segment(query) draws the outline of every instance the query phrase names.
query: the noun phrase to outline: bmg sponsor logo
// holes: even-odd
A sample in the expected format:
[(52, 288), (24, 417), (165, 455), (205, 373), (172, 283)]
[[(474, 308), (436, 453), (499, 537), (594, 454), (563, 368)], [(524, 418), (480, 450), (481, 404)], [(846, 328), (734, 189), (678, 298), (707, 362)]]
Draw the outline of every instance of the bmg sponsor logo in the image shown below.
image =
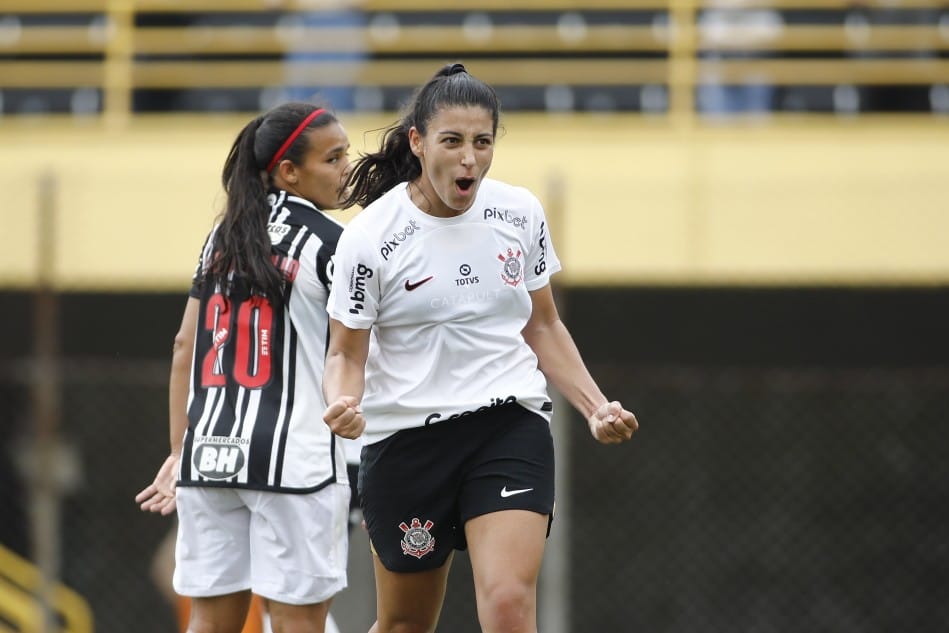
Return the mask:
[(193, 457), (193, 465), (200, 474), (210, 480), (224, 480), (235, 476), (245, 467), (246, 457), (242, 446), (234, 443), (234, 441), (242, 441), (238, 438), (229, 442), (206, 442), (195, 445)]
[(492, 219), (508, 223), (523, 230), (527, 231), (527, 220), (526, 215), (519, 216), (512, 214), (509, 209), (484, 208), (484, 220)]
[(535, 266), (534, 271), (535, 275), (539, 275), (545, 272), (546, 268), (546, 256), (547, 250), (546, 241), (547, 239), (546, 226), (545, 222), (541, 224), (539, 240), (538, 244), (540, 249), (540, 256), (538, 262)]
[(389, 256), (393, 253), (398, 246), (421, 228), (414, 219), (401, 231), (397, 231), (392, 234), (392, 238), (385, 241), (380, 249), (380, 254), (386, 262)]
[(366, 292), (366, 281), (374, 276), (374, 270), (359, 262), (352, 270), (350, 278), (349, 290), (352, 307), (348, 310), (352, 314), (359, 314), (365, 308)]

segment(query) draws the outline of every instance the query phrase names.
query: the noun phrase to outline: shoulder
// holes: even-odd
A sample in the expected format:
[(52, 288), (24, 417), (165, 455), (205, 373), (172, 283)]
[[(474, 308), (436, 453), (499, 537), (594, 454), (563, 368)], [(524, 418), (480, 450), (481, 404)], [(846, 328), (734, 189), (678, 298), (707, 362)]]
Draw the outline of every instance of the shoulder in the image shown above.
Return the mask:
[(358, 230), (368, 235), (385, 234), (389, 225), (398, 220), (402, 208), (405, 188), (405, 182), (397, 185), (360, 211), (346, 224), (346, 230)]
[(509, 207), (524, 208), (540, 207), (540, 202), (536, 195), (526, 187), (513, 185), (502, 181), (486, 178), (481, 185), (484, 191), (486, 200), (492, 204), (504, 205)]
[(287, 213), (278, 213), (271, 224), (282, 224), (290, 226), (298, 226), (304, 228), (310, 233), (317, 236), (323, 243), (336, 243), (344, 228), (343, 224), (327, 214), (308, 201), (294, 196), (288, 196), (283, 202), (282, 208)]

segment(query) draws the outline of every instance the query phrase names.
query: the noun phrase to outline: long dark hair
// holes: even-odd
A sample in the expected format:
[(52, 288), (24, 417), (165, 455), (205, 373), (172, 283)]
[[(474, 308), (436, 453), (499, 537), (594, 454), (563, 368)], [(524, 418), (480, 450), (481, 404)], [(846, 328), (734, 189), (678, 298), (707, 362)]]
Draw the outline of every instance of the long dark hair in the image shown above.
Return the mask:
[[(250, 121), (239, 133), (229, 152), (222, 171), (222, 183), (228, 198), (214, 238), (214, 257), (204, 272), (204, 283), (219, 283), (226, 295), (232, 291), (231, 273), (242, 280), (249, 292), (275, 299), (283, 292), (284, 279), (272, 261), (271, 243), (267, 230), (270, 206), (267, 200), (268, 189), (273, 183), (273, 172), (281, 160), (289, 160), (300, 165), (310, 144), (304, 131), (325, 126), (337, 120), (334, 115), (316, 105), (289, 101), (276, 107)], [(300, 126), (317, 110), (323, 110), (299, 130)], [(297, 135), (287, 148), (282, 147), (296, 131)]]
[(394, 186), (402, 182), (415, 180), (421, 173), (421, 164), (411, 150), (408, 133), (413, 125), (423, 136), (427, 131), (428, 123), (442, 107), (469, 106), (480, 106), (491, 112), (493, 120), (493, 132), (497, 133), (500, 111), (499, 97), (490, 86), (469, 74), (463, 65), (457, 63), (444, 66), (425, 84), (415, 92), (398, 122), (385, 129), (380, 150), (374, 153), (363, 154), (355, 161), (348, 183), (351, 188), (345, 206), (359, 205), (364, 207), (376, 200)]

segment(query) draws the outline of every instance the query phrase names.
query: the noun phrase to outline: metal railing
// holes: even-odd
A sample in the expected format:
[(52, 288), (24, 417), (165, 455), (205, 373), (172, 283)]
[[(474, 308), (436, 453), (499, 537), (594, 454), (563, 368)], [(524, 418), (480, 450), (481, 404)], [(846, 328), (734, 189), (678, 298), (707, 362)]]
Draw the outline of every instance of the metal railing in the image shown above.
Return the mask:
[[(38, 633), (46, 630), (43, 601), (37, 596), (42, 582), (40, 573), (35, 566), (0, 544), (0, 627), (4, 621), (16, 628), (3, 629), (19, 633)], [(52, 591), (52, 606), (63, 626), (55, 628), (64, 633), (92, 633), (94, 629), (91, 609), (83, 597), (64, 585), (56, 584)]]
[[(855, 9), (849, 0), (549, 0), (542, 2), (523, 0), (371, 0), (343, 3), (367, 18), (360, 26), (309, 26), (293, 19), (324, 5), (302, 0), (7, 0), (0, 26), (0, 90), (93, 90), (102, 95), (98, 112), (120, 121), (131, 114), (136, 90), (261, 89), (297, 84), (382, 87), (415, 86), (430, 76), (434, 59), (470, 58), (479, 76), (496, 86), (661, 86), (668, 96), (665, 112), (690, 118), (696, 111), (696, 89), (706, 86), (762, 84), (772, 86), (944, 86), (949, 84), (949, 24), (944, 3), (935, 0), (869, 1), (860, 4), (870, 18), (845, 21), (840, 15)], [(834, 24), (795, 18), (776, 24), (707, 24), (705, 18), (713, 12), (763, 11), (784, 15), (808, 13), (837, 16)], [(288, 54), (360, 53), (360, 61), (324, 59), (293, 61)], [(541, 13), (560, 14), (540, 25), (529, 19), (509, 23), (503, 18)], [(419, 18), (435, 13), (463, 18), (453, 23)], [(198, 16), (232, 17), (222, 23), (199, 23)], [(181, 18), (169, 25), (153, 23), (171, 15)], [(874, 21), (873, 12), (889, 13), (891, 20)], [(479, 17), (471, 22), (462, 19), (472, 13)]]

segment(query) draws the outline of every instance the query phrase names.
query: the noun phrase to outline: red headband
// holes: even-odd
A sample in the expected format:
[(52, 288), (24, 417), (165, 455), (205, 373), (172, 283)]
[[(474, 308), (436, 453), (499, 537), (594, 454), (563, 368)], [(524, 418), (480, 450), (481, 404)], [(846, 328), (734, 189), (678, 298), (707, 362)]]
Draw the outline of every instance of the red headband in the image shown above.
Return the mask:
[(296, 139), (309, 124), (312, 121), (321, 114), (326, 111), (322, 108), (318, 108), (308, 115), (289, 136), (274, 155), (268, 164), (266, 170), (267, 173), (271, 172), (278, 163), (285, 153)]

